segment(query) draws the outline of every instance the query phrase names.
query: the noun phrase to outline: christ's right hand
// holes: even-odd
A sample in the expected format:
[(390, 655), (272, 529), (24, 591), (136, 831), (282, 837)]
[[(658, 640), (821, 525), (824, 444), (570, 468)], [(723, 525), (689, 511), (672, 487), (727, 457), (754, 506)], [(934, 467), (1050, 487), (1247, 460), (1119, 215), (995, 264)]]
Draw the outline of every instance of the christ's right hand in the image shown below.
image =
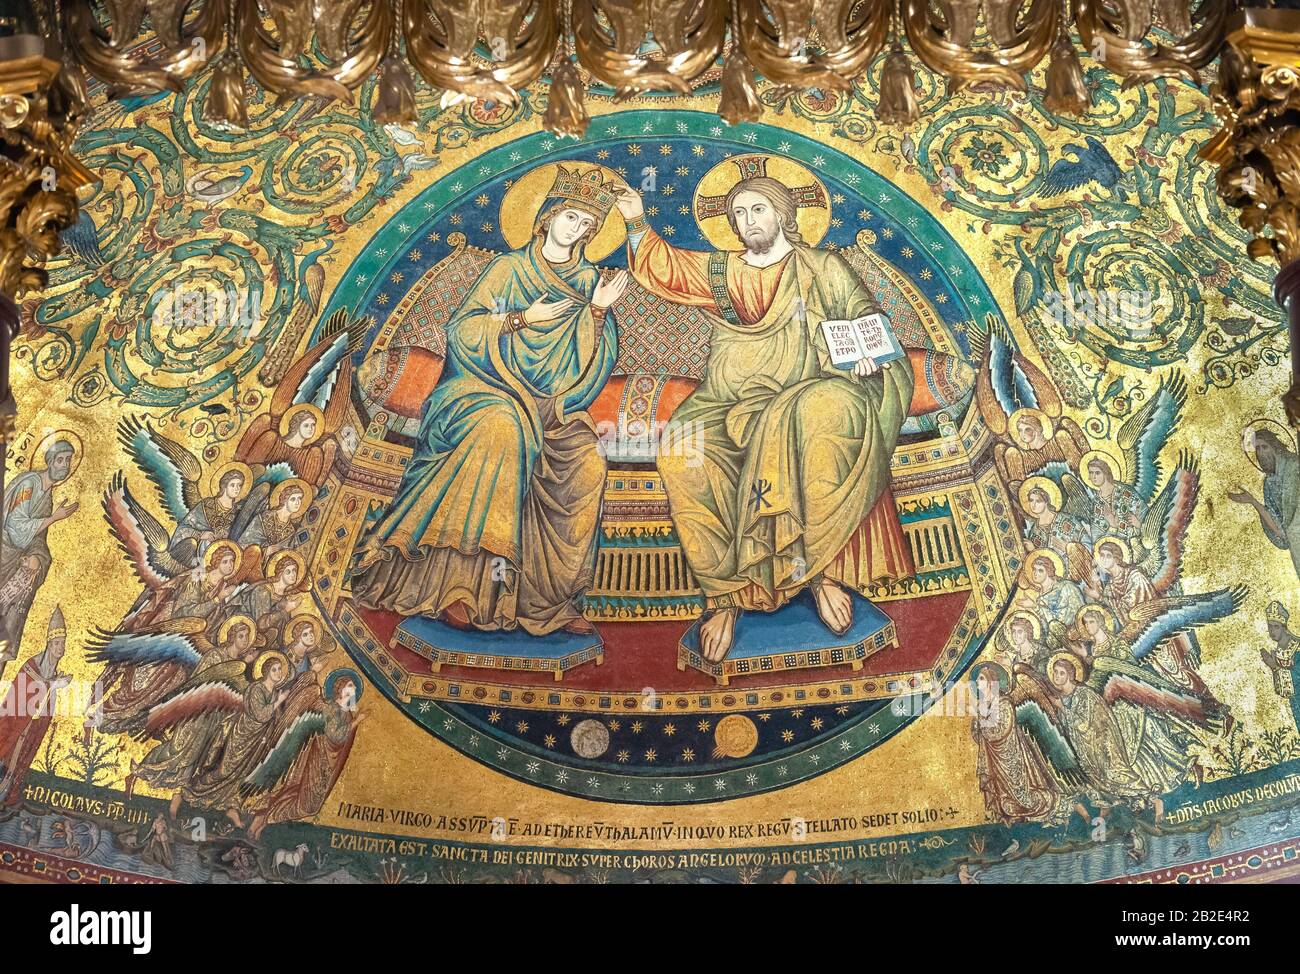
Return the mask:
[(625, 220), (630, 221), (640, 218), (644, 215), (644, 207), (642, 198), (639, 192), (629, 186), (625, 186), (622, 191), (616, 203), (618, 209)]
[(570, 298), (563, 298), (549, 302), (542, 298), (538, 298), (522, 313), (525, 324), (533, 325), (559, 318), (568, 311), (574, 304), (574, 300)]

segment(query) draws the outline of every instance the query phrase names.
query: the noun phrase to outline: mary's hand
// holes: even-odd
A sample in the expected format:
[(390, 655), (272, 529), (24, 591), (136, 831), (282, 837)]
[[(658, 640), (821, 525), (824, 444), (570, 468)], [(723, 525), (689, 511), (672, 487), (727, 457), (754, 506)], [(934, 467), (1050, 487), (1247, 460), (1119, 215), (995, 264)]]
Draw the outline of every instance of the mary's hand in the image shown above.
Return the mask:
[(619, 270), (607, 280), (602, 280), (595, 289), (592, 300), (592, 305), (603, 308), (608, 308), (618, 301), (625, 291), (629, 280), (629, 276), (627, 270)]
[(543, 298), (538, 298), (523, 313), (523, 319), (526, 324), (532, 325), (558, 318), (565, 314), (574, 305), (574, 300), (570, 298), (563, 298), (553, 301), (547, 301)]

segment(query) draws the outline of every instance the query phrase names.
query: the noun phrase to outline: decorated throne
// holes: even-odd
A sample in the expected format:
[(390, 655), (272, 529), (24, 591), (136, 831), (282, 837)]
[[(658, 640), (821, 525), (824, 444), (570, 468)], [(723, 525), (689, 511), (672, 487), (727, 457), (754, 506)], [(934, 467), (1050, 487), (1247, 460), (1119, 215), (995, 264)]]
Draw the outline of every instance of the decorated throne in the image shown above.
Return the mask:
[[(687, 620), (698, 616), (703, 603), (672, 526), (667, 498), (655, 466), (657, 435), (702, 377), (708, 356), (709, 334), (706, 318), (697, 309), (668, 303), (632, 282), (612, 311), (620, 327), (620, 350), (613, 376), (591, 408), (608, 462), (594, 583), (585, 600), (585, 616), (594, 621)], [(867, 594), (875, 603), (972, 588), (971, 544), (987, 548), (994, 539), (970, 537), (981, 519), (960, 513), (976, 475), (974, 455), (984, 447), (978, 424), (960, 424), (973, 388), (974, 371), (962, 357), (953, 332), (903, 274), (874, 252), (874, 234), (866, 230), (842, 254), (894, 325), (916, 376), (914, 399), (893, 461), (893, 493), (915, 574), (883, 582)], [(394, 494), (419, 424), (422, 405), (440, 376), (445, 348), (445, 323), (495, 253), (469, 245), (460, 233), (448, 237), (452, 252), (430, 268), (383, 321), (359, 370), (357, 407), (364, 432), (341, 487), (352, 509), (375, 510)], [(745, 661), (729, 660), (715, 666), (696, 658), (689, 663), (722, 681), (745, 672)], [(340, 519), (329, 540), (343, 558), (354, 542), (355, 520)], [(777, 658), (779, 669), (827, 665), (818, 653), (798, 653)], [(849, 655), (854, 666), (889, 642), (886, 637)], [(493, 661), (500, 668), (528, 668), (527, 660)], [(547, 662), (559, 678), (563, 667)]]

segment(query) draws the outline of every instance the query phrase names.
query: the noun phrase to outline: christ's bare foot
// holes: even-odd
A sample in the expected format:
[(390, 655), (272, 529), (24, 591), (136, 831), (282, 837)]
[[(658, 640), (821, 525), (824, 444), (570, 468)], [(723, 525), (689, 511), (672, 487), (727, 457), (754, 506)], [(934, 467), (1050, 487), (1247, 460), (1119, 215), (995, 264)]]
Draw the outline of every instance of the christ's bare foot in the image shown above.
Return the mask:
[(702, 622), (700, 630), (700, 641), (701, 653), (706, 661), (716, 664), (725, 658), (733, 642), (735, 623), (739, 610), (732, 608), (716, 610)]
[(851, 598), (845, 590), (831, 582), (823, 580), (814, 588), (814, 593), (818, 614), (823, 623), (836, 635), (844, 635), (853, 623), (853, 607)]
[(583, 617), (579, 616), (563, 626), (562, 630), (567, 633), (583, 635), (589, 635), (594, 634), (595, 630), (594, 626), (587, 620)]

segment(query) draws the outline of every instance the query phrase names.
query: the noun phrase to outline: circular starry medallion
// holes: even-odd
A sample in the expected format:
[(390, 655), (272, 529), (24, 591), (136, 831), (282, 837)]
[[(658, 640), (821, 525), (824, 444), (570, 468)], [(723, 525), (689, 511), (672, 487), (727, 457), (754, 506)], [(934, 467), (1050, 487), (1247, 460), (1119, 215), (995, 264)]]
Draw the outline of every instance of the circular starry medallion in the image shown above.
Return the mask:
[[(713, 801), (777, 788), (812, 777), (865, 753), (917, 717), (926, 698), (960, 676), (1002, 610), (1020, 558), (1010, 502), (988, 470), (989, 437), (967, 413), (974, 372), (968, 335), (977, 324), (1002, 317), (978, 272), (956, 242), (915, 200), (859, 161), (801, 136), (766, 125), (722, 126), (712, 114), (676, 111), (633, 111), (596, 118), (584, 142), (560, 141), (541, 132), (501, 145), (427, 187), (387, 223), (357, 258), (322, 314), (315, 341), (336, 312), (344, 312), (366, 332), (353, 360), (367, 425), (345, 478), (322, 492), (323, 529), (313, 557), (315, 591), (341, 642), (380, 691), (435, 737), (503, 773), (562, 792), (600, 799), (650, 804)], [(614, 312), (621, 334), (615, 375), (590, 410), (597, 425), (608, 422), (611, 439), (595, 581), (584, 608), (600, 634), (594, 646), (578, 637), (540, 649), (522, 636), (427, 638), (394, 614), (360, 608), (349, 599), (345, 571), (362, 530), (392, 496), (447, 348), (442, 326), (487, 263), (519, 241), (520, 186), (556, 164), (597, 166), (641, 188), (649, 224), (666, 241), (685, 249), (712, 250), (726, 226), (709, 224), (712, 187), (770, 166), (815, 213), (820, 248), (838, 251), (884, 309), (910, 354), (919, 390), (891, 463), (893, 498), (915, 571), (874, 584), (856, 603), (856, 627), (841, 639), (816, 624), (810, 595), (802, 594), (777, 614), (745, 613), (743, 637), (756, 651), (714, 666), (700, 656), (689, 635), (701, 605), (680, 551), (652, 452), (637, 452), (636, 441), (681, 402), (707, 368), (709, 332), (699, 313), (633, 293)], [(611, 270), (628, 266), (622, 229), (596, 265)]]

